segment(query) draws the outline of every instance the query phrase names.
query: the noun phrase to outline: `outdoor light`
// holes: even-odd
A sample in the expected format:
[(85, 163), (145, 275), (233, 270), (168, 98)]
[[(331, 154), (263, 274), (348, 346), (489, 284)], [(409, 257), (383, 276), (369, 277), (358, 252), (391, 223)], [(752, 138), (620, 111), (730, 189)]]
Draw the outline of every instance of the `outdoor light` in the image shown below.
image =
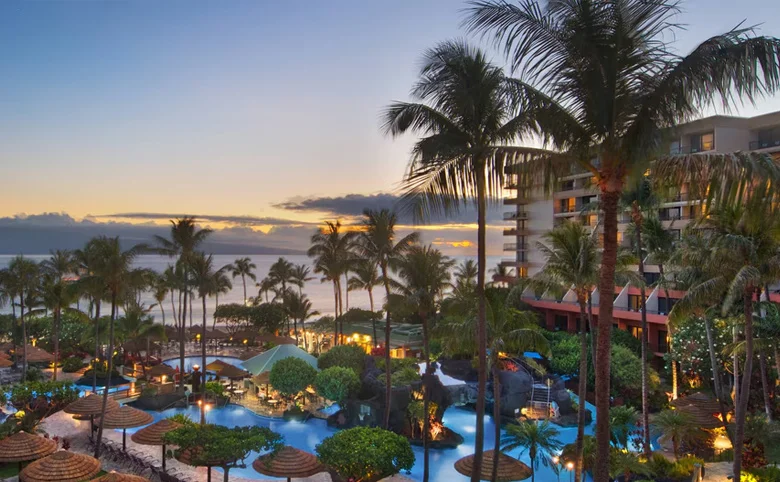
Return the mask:
[(574, 464), (572, 462), (568, 462), (566, 466), (568, 470), (573, 470), (574, 466)]
[(198, 405), (201, 406), (202, 404), (202, 400), (198, 400)]
[(249, 342), (247, 341), (249, 340), (245, 339), (243, 340), (243, 344), (247, 345), (246, 344)]
[(552, 460), (554, 464), (558, 464), (560, 460), (558, 456), (554, 456), (553, 458), (552, 456)]
[(192, 366), (192, 368), (194, 371), (198, 371), (200, 367), (200, 366), (196, 364)]
[(165, 383), (167, 378), (167, 375), (162, 375), (161, 379), (162, 383)]

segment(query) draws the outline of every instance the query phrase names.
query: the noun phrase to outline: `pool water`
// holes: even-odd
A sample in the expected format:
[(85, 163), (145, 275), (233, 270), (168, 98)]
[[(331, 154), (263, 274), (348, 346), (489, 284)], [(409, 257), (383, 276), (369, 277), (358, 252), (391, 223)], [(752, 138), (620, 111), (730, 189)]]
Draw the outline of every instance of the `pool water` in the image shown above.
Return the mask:
[[(267, 427), (284, 436), (285, 443), (314, 454), (316, 445), (326, 438), (333, 435), (338, 430), (328, 427), (324, 420), (312, 418), (305, 422), (287, 422), (258, 415), (240, 406), (231, 404), (223, 408), (216, 408), (207, 412), (207, 422), (231, 427), (238, 426), (254, 425)], [(454, 463), (459, 459), (473, 453), (475, 438), (475, 413), (454, 406), (445, 412), (443, 424), (464, 436), (464, 443), (454, 449), (430, 450), (430, 482), (452, 482), (469, 480), (454, 470)], [(539, 482), (556, 482), (567, 479), (571, 474), (563, 468), (559, 478), (551, 468), (538, 464), (535, 480)], [(166, 418), (175, 414), (186, 414), (194, 420), (200, 419), (197, 405), (186, 408), (174, 408), (159, 412), (150, 412), (156, 421)], [(268, 479), (253, 470), (251, 464), (259, 454), (253, 453), (246, 460), (247, 468), (231, 469), (231, 475), (253, 479)], [(416, 459), (416, 463), (409, 476), (415, 480), (422, 481), (423, 463), (423, 447), (413, 447)], [(484, 419), (486, 436), (484, 446), (486, 451), (493, 448), (495, 426), (492, 417), (486, 415)], [(560, 433), (559, 439), (564, 444), (573, 443), (576, 437), (576, 427), (564, 428), (556, 426)], [(530, 463), (527, 453), (520, 455), (521, 449), (506, 452), (509, 456), (518, 457), (526, 464)], [(585, 434), (593, 435), (593, 424), (586, 427)], [(588, 404), (588, 408), (595, 412), (595, 408)], [(139, 429), (127, 429), (131, 433)]]
[[(227, 356), (206, 356), (206, 363), (207, 365), (215, 361), (220, 360), (243, 369), (241, 365), (242, 361), (240, 358)], [(188, 356), (184, 358), (185, 371), (188, 372), (192, 371), (192, 365), (202, 365), (202, 356)], [(181, 358), (177, 357), (162, 361), (173, 368), (179, 368)]]

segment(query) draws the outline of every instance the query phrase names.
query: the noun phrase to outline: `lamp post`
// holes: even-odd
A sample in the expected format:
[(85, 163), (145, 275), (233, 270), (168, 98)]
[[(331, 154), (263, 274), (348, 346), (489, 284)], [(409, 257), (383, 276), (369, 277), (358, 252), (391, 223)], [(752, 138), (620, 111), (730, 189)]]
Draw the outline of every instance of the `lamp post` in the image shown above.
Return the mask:
[(566, 466), (570, 473), (570, 482), (572, 481), (573, 477), (573, 473), (574, 465), (572, 462), (568, 462), (566, 465)]

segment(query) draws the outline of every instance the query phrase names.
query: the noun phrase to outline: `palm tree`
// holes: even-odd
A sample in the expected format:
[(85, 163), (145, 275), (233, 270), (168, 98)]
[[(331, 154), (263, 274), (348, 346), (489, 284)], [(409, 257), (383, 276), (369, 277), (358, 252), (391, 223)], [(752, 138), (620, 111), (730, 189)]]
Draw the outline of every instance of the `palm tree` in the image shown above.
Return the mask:
[(622, 474), (624, 482), (631, 480), (631, 474), (646, 476), (651, 476), (652, 474), (647, 465), (647, 463), (643, 463), (634, 453), (626, 450), (617, 450), (613, 449), (610, 461), (610, 475), (616, 481)]
[(541, 461), (544, 466), (548, 466), (552, 457), (563, 447), (558, 439), (559, 432), (549, 421), (545, 420), (538, 422), (530, 420), (526, 420), (516, 424), (509, 424), (506, 428), (506, 435), (501, 438), (501, 451), (510, 451), (522, 447), (521, 455), (527, 450), (530, 458), (531, 480), (535, 482), (535, 470)]
[(292, 275), (293, 282), (299, 289), (299, 294), (302, 294), (302, 290), (306, 282), (313, 280), (314, 278), (309, 276), (311, 271), (310, 267), (304, 264), (294, 266)]
[(494, 268), (489, 271), (492, 273), (493, 285), (507, 285), (506, 278), (510, 277), (511, 273), (508, 267), (502, 263), (499, 262)]
[(11, 260), (8, 267), (8, 271), (11, 283), (14, 287), (13, 291), (16, 293), (20, 301), (20, 319), (22, 330), (22, 381), (26, 381), (27, 367), (27, 333), (25, 317), (25, 302), (28, 302), (29, 293), (33, 291), (37, 288), (40, 269), (37, 263), (20, 255), (18, 255)]
[[(549, 185), (573, 167), (592, 173), (600, 194), (604, 235), (604, 243), (599, 293), (614, 293), (614, 275), (618, 245), (617, 235), (618, 203), (628, 179), (638, 177), (651, 167), (654, 180), (674, 186), (688, 185), (690, 194), (709, 203), (728, 204), (754, 186), (763, 197), (762, 182), (770, 181), (769, 193), (774, 197), (780, 172), (769, 156), (749, 153), (663, 155), (668, 152), (668, 128), (696, 116), (705, 108), (716, 103), (729, 106), (739, 99), (755, 100), (762, 95), (773, 95), (780, 87), (780, 39), (754, 36), (751, 28), (737, 28), (704, 41), (687, 55), (679, 55), (670, 43), (679, 24), (674, 19), (680, 8), (679, 2), (648, 2), (643, 0), (558, 2), (523, 1), (516, 5), (502, 0), (474, 0), (465, 23), (469, 30), (492, 36), (502, 45), (514, 68), (522, 68), (526, 81), (514, 81), (516, 92), (524, 98), (524, 112), (554, 152), (519, 164), (518, 186), (527, 187), (542, 179)], [(610, 335), (613, 319), (613, 301), (611, 295), (600, 297), (596, 357), (596, 427), (598, 454), (594, 475), (595, 482), (608, 482), (609, 454)]]
[(118, 319), (116, 329), (118, 333), (117, 338), (122, 338), (126, 342), (131, 342), (137, 347), (142, 342), (146, 344), (146, 362), (143, 367), (144, 371), (150, 360), (150, 343), (152, 338), (160, 340), (165, 338), (165, 328), (164, 324), (155, 323), (154, 318), (148, 314), (149, 310), (142, 305), (133, 302), (126, 306), (124, 316)]
[[(495, 424), (494, 438), (496, 447), (500, 446), (501, 428), (501, 412), (500, 403), (502, 390), (500, 380), (501, 353), (521, 353), (525, 351), (535, 351), (547, 357), (551, 355), (549, 343), (542, 333), (536, 313), (529, 311), (520, 311), (508, 306), (502, 292), (494, 288), (490, 288), (485, 291), (487, 302), (487, 332), (489, 357), (488, 362), (493, 378), (493, 416)], [(448, 333), (449, 341), (445, 342), (455, 352), (477, 353), (476, 329), (477, 317), (472, 304), (466, 317), (444, 324), (442, 331)], [(492, 476), (495, 480), (498, 468), (498, 457), (493, 459)]]
[[(376, 263), (369, 260), (360, 260), (353, 268), (352, 272), (354, 275), (348, 281), (347, 290), (364, 290), (368, 293), (370, 310), (373, 314), (374, 310), (373, 288), (377, 286), (381, 285), (382, 281), (379, 276)], [(373, 340), (373, 346), (378, 346), (378, 342), (376, 324), (376, 317), (372, 317)]]
[(338, 345), (339, 332), (338, 325), (342, 314), (341, 279), (350, 260), (356, 232), (342, 232), (340, 221), (332, 222), (326, 221), (324, 228), (318, 230), (311, 238), (311, 246), (307, 252), (308, 256), (314, 258), (315, 268), (313, 272), (323, 274), (322, 282), (330, 281), (333, 285), (335, 310), (334, 315), (336, 322), (334, 338), (334, 343)]
[[(96, 276), (98, 269), (103, 261), (100, 252), (101, 244), (98, 238), (94, 238), (86, 243), (85, 248), (74, 251), (74, 255), (80, 274), (80, 278), (75, 284), (78, 291), (86, 295), (90, 300), (90, 305), (94, 306), (95, 344), (95, 355), (93, 361), (96, 362), (100, 359), (100, 329), (101, 307), (103, 300), (109, 297), (106, 286), (99, 277)], [(92, 392), (97, 394), (97, 375), (98, 371), (96, 367), (92, 366), (93, 377)]]
[(697, 441), (701, 439), (704, 434), (696, 424), (689, 414), (675, 410), (664, 410), (655, 416), (653, 423), (654, 430), (660, 435), (659, 441), (664, 442), (671, 441), (675, 458), (679, 460), (680, 445)]
[(53, 250), (49, 258), (41, 262), (41, 268), (61, 280), (66, 275), (72, 273), (75, 269), (75, 262), (74, 254), (68, 250)]
[(462, 285), (475, 286), (478, 273), (477, 265), (474, 260), (468, 259), (459, 264), (456, 268), (454, 274), (457, 284)]
[[(401, 283), (397, 284), (397, 288), (401, 293), (403, 300), (408, 306), (422, 325), (423, 335), (423, 349), (424, 361), (426, 365), (423, 390), (423, 435), (424, 463), (423, 482), (427, 482), (429, 478), (429, 446), (428, 442), (430, 421), (429, 412), (430, 389), (428, 384), (433, 372), (430, 362), (430, 319), (437, 311), (436, 300), (450, 284), (450, 269), (456, 262), (445, 256), (438, 250), (430, 246), (413, 245), (407, 249), (405, 254), (397, 261), (397, 270)], [(389, 365), (386, 365), (386, 372), (390, 372)], [(375, 273), (376, 268), (372, 266)]]
[(192, 284), (202, 301), (202, 312), (201, 355), (202, 359), (201, 384), (200, 382), (201, 394), (200, 421), (201, 425), (205, 425), (206, 362), (206, 316), (207, 311), (206, 298), (212, 295), (216, 290), (216, 281), (217, 275), (214, 266), (212, 255), (206, 255), (201, 252), (195, 252), (190, 261), (190, 271)]
[(576, 445), (575, 481), (580, 482), (583, 471), (583, 455), (585, 419), (585, 398), (587, 390), (588, 356), (587, 318), (586, 308), (590, 294), (597, 283), (600, 260), (598, 241), (580, 222), (566, 222), (544, 235), (544, 239), (547, 244), (537, 243), (537, 248), (547, 260), (536, 281), (548, 286), (555, 286), (563, 290), (572, 289), (577, 298), (580, 311), (580, 324), (579, 328), (580, 350), (578, 385), (579, 406)]
[(405, 200), (413, 206), (416, 217), (423, 218), (431, 213), (456, 211), (468, 202), (477, 205), (477, 276), (476, 291), (479, 308), (479, 341), (475, 463), (472, 480), (476, 482), (480, 473), (483, 448), (485, 399), (487, 378), (486, 345), (486, 303), (484, 295), (486, 268), (486, 211), (488, 201), (497, 201), (502, 195), (505, 166), (525, 156), (525, 151), (506, 147), (516, 141), (519, 133), (527, 128), (526, 116), (518, 113), (514, 84), (504, 74), (503, 70), (490, 64), (482, 51), (461, 43), (447, 41), (426, 53), (420, 76), (411, 93), (416, 103), (397, 102), (389, 106), (385, 114), (384, 130), (395, 137), (411, 131), (422, 136), (414, 146), (405, 183)]
[(232, 273), (233, 278), (240, 276), (242, 280), (243, 288), (243, 293), (244, 305), (247, 301), (246, 282), (246, 278), (250, 278), (252, 281), (256, 281), (257, 278), (254, 271), (257, 267), (251, 260), (249, 257), (243, 257), (235, 260), (233, 264), (229, 268)]
[(734, 367), (735, 385), (734, 474), (741, 473), (741, 461), (754, 355), (754, 330), (753, 326), (754, 300), (767, 285), (780, 277), (780, 212), (771, 206), (764, 209), (753, 201), (745, 204), (711, 211), (701, 224), (707, 228), (705, 236), (709, 236), (714, 265), (719, 269), (705, 280), (690, 289), (669, 313), (672, 324), (697, 307), (716, 304), (722, 300), (722, 313), (727, 313), (735, 302), (742, 302), (744, 320), (744, 351), (745, 355), (744, 374), (740, 384), (737, 377), (736, 362)]
[[(295, 279), (294, 274), (295, 266), (290, 262), (284, 258), (280, 257), (275, 263), (271, 265), (268, 276), (273, 282), (275, 286), (281, 286), (281, 289), (277, 291), (277, 296), (282, 299), (285, 293), (287, 292), (288, 284), (295, 284)], [(289, 323), (289, 318), (287, 318), (287, 331), (289, 332), (290, 328)]]
[[(297, 346), (298, 342), (298, 327), (297, 323), (301, 321), (301, 326), (311, 317), (319, 315), (319, 311), (312, 310), (312, 302), (308, 299), (306, 295), (295, 291), (290, 288), (283, 296), (283, 304), (288, 316), (293, 319), (294, 325), (294, 332)], [(304, 344), (306, 342), (304, 336)]]
[(40, 288), (44, 310), (35, 310), (31, 313), (46, 311), (51, 311), (53, 316), (52, 331), (53, 346), (54, 346), (53, 354), (54, 358), (53, 365), (53, 381), (57, 380), (59, 358), (59, 336), (61, 321), (61, 315), (63, 311), (84, 315), (81, 311), (71, 307), (78, 297), (76, 286), (63, 280), (61, 274), (54, 270), (57, 268), (51, 264), (45, 264), (45, 262), (40, 264), (44, 270)]
[[(230, 278), (225, 273), (233, 267), (228, 264), (216, 271), (214, 275), (214, 290), (213, 294), (215, 297), (215, 311), (219, 306), (219, 298), (220, 294), (227, 294), (232, 290), (233, 286)], [(214, 318), (212, 328), (214, 331), (216, 328), (216, 318)]]
[(268, 293), (274, 289), (275, 285), (274, 280), (268, 277), (264, 277), (257, 285), (259, 289), (259, 295), (262, 299), (262, 295), (265, 294), (266, 302), (269, 302)]
[[(360, 239), (358, 246), (362, 258), (370, 261), (379, 267), (388, 304), (391, 296), (389, 269), (396, 264), (419, 239), (419, 234), (415, 232), (411, 233), (396, 241), (395, 227), (397, 222), (397, 214), (387, 209), (377, 210), (364, 210), (363, 229), (360, 234)], [(392, 390), (390, 363), (390, 310), (386, 309), (384, 354), (385, 358), (386, 374), (384, 427), (389, 428), (390, 409)]]
[[(159, 252), (173, 258), (178, 256), (176, 269), (181, 269), (181, 289), (183, 296), (183, 302), (182, 307), (179, 311), (181, 320), (179, 331), (180, 367), (184, 367), (185, 349), (185, 326), (188, 302), (190, 264), (196, 250), (213, 231), (209, 229), (197, 229), (195, 217), (184, 217), (171, 221), (170, 240), (160, 236), (155, 236)], [(183, 371), (180, 377), (180, 388), (184, 387)]]
[(153, 288), (153, 296), (155, 300), (161, 311), (162, 319), (162, 325), (165, 326), (165, 316), (164, 303), (165, 299), (168, 294), (172, 289), (168, 284), (164, 276), (162, 275), (156, 276)]
[[(133, 262), (137, 256), (148, 249), (145, 245), (137, 245), (127, 250), (122, 251), (118, 237), (112, 238), (101, 236), (93, 240), (93, 248), (99, 262), (96, 267), (94, 274), (87, 276), (94, 282), (103, 284), (110, 297), (111, 305), (111, 311), (108, 340), (108, 362), (107, 367), (108, 381), (110, 385), (110, 378), (113, 368), (114, 336), (115, 321), (118, 310), (118, 302), (120, 297), (127, 288), (129, 281), (141, 274), (142, 270), (132, 268)], [(103, 431), (103, 423), (107, 405), (109, 386), (106, 386), (103, 393), (103, 400), (94, 457), (99, 458)]]
[(618, 447), (628, 449), (629, 435), (635, 428), (640, 417), (636, 410), (632, 407), (623, 405), (610, 408), (610, 425), (612, 433), (612, 442)]

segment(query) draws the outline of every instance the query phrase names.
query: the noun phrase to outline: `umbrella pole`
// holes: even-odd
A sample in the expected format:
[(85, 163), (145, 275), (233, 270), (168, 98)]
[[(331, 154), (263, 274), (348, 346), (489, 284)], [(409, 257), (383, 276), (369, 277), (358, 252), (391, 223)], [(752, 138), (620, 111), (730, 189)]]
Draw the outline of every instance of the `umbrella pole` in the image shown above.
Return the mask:
[(165, 444), (162, 444), (162, 467), (164, 473), (166, 470), (166, 457)]
[(208, 473), (207, 478), (207, 482), (211, 482), (211, 466), (208, 466), (207, 469)]
[(126, 451), (126, 429), (123, 429), (123, 451), (127, 452)]

